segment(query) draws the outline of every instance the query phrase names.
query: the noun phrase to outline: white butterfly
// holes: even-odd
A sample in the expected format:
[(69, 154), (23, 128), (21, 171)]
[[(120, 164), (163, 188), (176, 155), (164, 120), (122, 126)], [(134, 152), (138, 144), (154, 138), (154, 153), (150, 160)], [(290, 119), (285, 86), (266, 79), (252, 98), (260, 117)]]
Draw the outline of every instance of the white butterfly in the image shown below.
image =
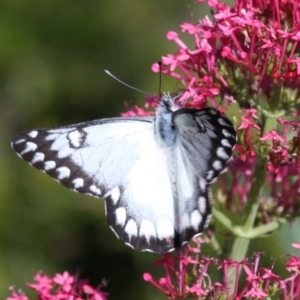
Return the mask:
[(170, 251), (185, 244), (193, 237), (201, 234), (208, 224), (211, 217), (210, 194), (210, 185), (217, 176), (224, 171), (232, 155), (232, 150), (236, 142), (236, 133), (231, 122), (214, 108), (196, 109), (178, 108), (169, 94), (164, 94), (159, 104), (155, 117), (123, 117), (91, 121), (68, 126), (28, 131), (16, 137), (12, 144), (13, 149), (24, 159), (38, 169), (48, 174), (72, 190), (105, 199), (107, 220), (111, 228), (122, 241), (136, 250), (162, 253)]

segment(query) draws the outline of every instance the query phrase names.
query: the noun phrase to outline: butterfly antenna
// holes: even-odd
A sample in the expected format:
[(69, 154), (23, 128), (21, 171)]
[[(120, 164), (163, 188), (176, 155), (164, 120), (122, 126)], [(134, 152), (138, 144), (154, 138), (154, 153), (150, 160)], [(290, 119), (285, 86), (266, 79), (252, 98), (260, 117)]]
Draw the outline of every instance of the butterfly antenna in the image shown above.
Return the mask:
[(128, 84), (121, 80), (115, 76), (110, 72), (108, 70), (104, 70), (106, 74), (107, 74), (114, 79), (122, 84), (126, 86), (143, 94), (151, 96), (152, 95), (148, 93), (143, 91)]
[(161, 61), (158, 62), (159, 68), (159, 94), (161, 98), (162, 96), (161, 88), (162, 78), (162, 65)]

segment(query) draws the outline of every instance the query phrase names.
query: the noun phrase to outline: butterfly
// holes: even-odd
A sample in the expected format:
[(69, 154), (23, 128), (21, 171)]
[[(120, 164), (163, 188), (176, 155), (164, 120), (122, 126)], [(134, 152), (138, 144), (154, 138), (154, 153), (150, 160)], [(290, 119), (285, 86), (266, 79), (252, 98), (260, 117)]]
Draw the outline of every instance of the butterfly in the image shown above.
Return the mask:
[(29, 130), (19, 135), (12, 141), (12, 146), (19, 156), (36, 168), (46, 173), (70, 189), (85, 194), (105, 199), (105, 210), (109, 226), (124, 243), (139, 251), (150, 251), (156, 253), (163, 253), (171, 251), (184, 245), (194, 237), (200, 235), (207, 226), (211, 218), (211, 198), (210, 185), (226, 168), (231, 159), (233, 148), (236, 142), (236, 132), (230, 120), (214, 108), (192, 109), (178, 107), (170, 94), (165, 93), (158, 104), (156, 115), (143, 117), (120, 117), (96, 120), (67, 126)]

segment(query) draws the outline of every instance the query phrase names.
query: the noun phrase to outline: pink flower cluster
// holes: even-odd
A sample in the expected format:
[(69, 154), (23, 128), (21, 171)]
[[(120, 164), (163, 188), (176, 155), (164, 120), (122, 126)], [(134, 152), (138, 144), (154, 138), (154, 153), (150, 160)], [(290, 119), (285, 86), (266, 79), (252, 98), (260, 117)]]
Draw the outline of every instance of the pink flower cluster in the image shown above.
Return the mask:
[[(236, 0), (233, 7), (215, 0), (198, 0), (198, 2), (205, 2), (215, 10), (212, 16), (213, 22), (207, 17), (194, 23), (185, 23), (181, 25), (182, 32), (188, 34), (193, 43), (192, 49), (182, 40), (176, 32), (171, 31), (167, 33), (167, 38), (177, 44), (178, 50), (177, 54), (169, 54), (162, 58), (162, 72), (180, 80), (184, 85), (184, 91), (180, 99), (191, 98), (190, 105), (197, 107), (204, 107), (209, 100), (213, 106), (225, 111), (229, 102), (236, 102), (241, 109), (237, 129), (239, 133), (239, 145), (237, 149), (240, 154), (240, 158), (244, 160), (255, 155), (263, 150), (268, 152), (268, 171), (279, 174), (281, 164), (288, 164), (300, 167), (300, 123), (289, 119), (300, 115), (299, 103), (300, 61), (298, 57), (299, 49), (300, 29), (299, 25), (300, 17), (299, 2), (290, 0), (252, 0)], [(263, 120), (265, 116), (277, 119), (277, 124), (265, 133)], [(158, 64), (154, 64), (151, 69), (155, 72), (159, 72)], [(220, 98), (226, 103), (220, 107)], [(228, 102), (228, 95), (235, 100)]]
[[(34, 290), (37, 294), (37, 299), (42, 300), (106, 300), (108, 295), (108, 294), (100, 290), (101, 286), (95, 289), (89, 285), (87, 281), (83, 280), (79, 280), (77, 276), (72, 276), (66, 271), (62, 274), (57, 274), (52, 277), (45, 275), (40, 272), (34, 276), (35, 283), (28, 283), (27, 285), (30, 289)], [(28, 300), (30, 299), (23, 291), (17, 291), (13, 286), (12, 291), (12, 295), (5, 300)]]
[[(199, 256), (199, 245), (204, 242), (199, 239), (195, 240), (198, 244), (196, 248), (189, 247), (179, 251), (177, 254), (165, 254), (163, 259), (156, 262), (155, 265), (162, 265), (164, 269), (165, 275), (158, 280), (154, 279), (150, 273), (144, 273), (144, 280), (150, 283), (170, 299), (199, 299), (199, 297), (214, 299), (267, 299), (299, 299), (300, 295), (300, 256), (289, 256), (286, 265), (286, 269), (290, 273), (288, 277), (284, 279), (272, 271), (272, 268), (259, 267), (260, 259), (264, 253), (255, 253), (253, 261), (246, 259), (238, 262), (231, 260), (224, 260), (220, 263), (214, 258)], [(216, 270), (221, 276), (219, 282), (213, 282), (211, 275)], [(234, 272), (236, 280), (232, 284), (230, 289), (230, 282), (228, 282), (229, 272)], [(300, 244), (294, 244), (295, 249), (300, 249)], [(246, 277), (245, 283), (241, 279), (241, 275)]]
[[(198, 0), (199, 3), (206, 2), (213, 11), (211, 18), (207, 16), (193, 23), (187, 22), (181, 25), (182, 37), (174, 31), (169, 31), (165, 37), (177, 45), (179, 51), (162, 57), (161, 66), (156, 63), (151, 67), (154, 72), (161, 72), (181, 81), (184, 87), (181, 95), (178, 100), (182, 105), (200, 108), (208, 104), (232, 115), (238, 134), (238, 143), (235, 149), (235, 158), (230, 168), (232, 173), (223, 177), (223, 193), (228, 196), (227, 207), (233, 210), (243, 209), (249, 198), (249, 193), (253, 187), (257, 174), (255, 170), (261, 164), (261, 173), (266, 172), (260, 180), (262, 188), (270, 191), (268, 195), (260, 196), (262, 223), (266, 223), (272, 219), (289, 215), (291, 220), (300, 214), (300, 68), (299, 52), (300, 48), (300, 2), (295, 0), (236, 0), (232, 7), (217, 0)], [(234, 182), (228, 186), (228, 177)]]
[[(239, 199), (238, 206), (243, 209), (255, 178), (255, 167), (261, 163), (266, 171), (264, 188), (270, 190), (269, 196), (261, 197), (261, 205), (274, 201), (272, 207), (266, 204), (263, 209), (266, 216), (266, 205), (273, 216), (265, 218), (264, 222), (275, 217), (281, 217), (291, 213), (295, 216), (300, 214), (300, 91), (300, 59), (298, 58), (300, 49), (300, 1), (288, 0), (236, 0), (232, 7), (217, 0), (198, 0), (199, 3), (206, 2), (213, 11), (211, 18), (207, 16), (193, 23), (187, 21), (181, 25), (182, 37), (174, 31), (169, 31), (165, 37), (178, 46), (178, 52), (161, 57), (161, 66), (156, 63), (151, 67), (154, 72), (161, 72), (181, 81), (184, 87), (181, 95), (178, 100), (182, 105), (200, 108), (209, 104), (223, 112), (234, 114), (233, 120), (238, 131), (238, 143), (235, 149), (235, 159), (230, 168), (234, 184), (228, 187), (228, 179), (224, 178), (225, 193), (230, 192), (228, 203), (233, 202), (233, 195)], [(126, 115), (146, 115), (150, 113), (137, 107), (133, 110)], [(155, 98), (147, 99), (147, 107), (154, 107), (157, 103)]]

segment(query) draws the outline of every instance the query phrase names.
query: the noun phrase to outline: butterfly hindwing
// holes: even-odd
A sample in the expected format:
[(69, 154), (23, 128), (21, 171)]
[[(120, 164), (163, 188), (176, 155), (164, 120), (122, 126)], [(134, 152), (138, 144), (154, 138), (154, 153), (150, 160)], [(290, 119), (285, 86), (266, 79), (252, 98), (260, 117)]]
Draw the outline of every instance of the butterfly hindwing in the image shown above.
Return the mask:
[(202, 233), (207, 226), (211, 218), (211, 195), (210, 188), (206, 181), (195, 173), (190, 161), (188, 161), (181, 148), (177, 148), (177, 169), (182, 171), (178, 172), (176, 183), (176, 214), (178, 216), (177, 225), (181, 245), (185, 243), (194, 237)]

